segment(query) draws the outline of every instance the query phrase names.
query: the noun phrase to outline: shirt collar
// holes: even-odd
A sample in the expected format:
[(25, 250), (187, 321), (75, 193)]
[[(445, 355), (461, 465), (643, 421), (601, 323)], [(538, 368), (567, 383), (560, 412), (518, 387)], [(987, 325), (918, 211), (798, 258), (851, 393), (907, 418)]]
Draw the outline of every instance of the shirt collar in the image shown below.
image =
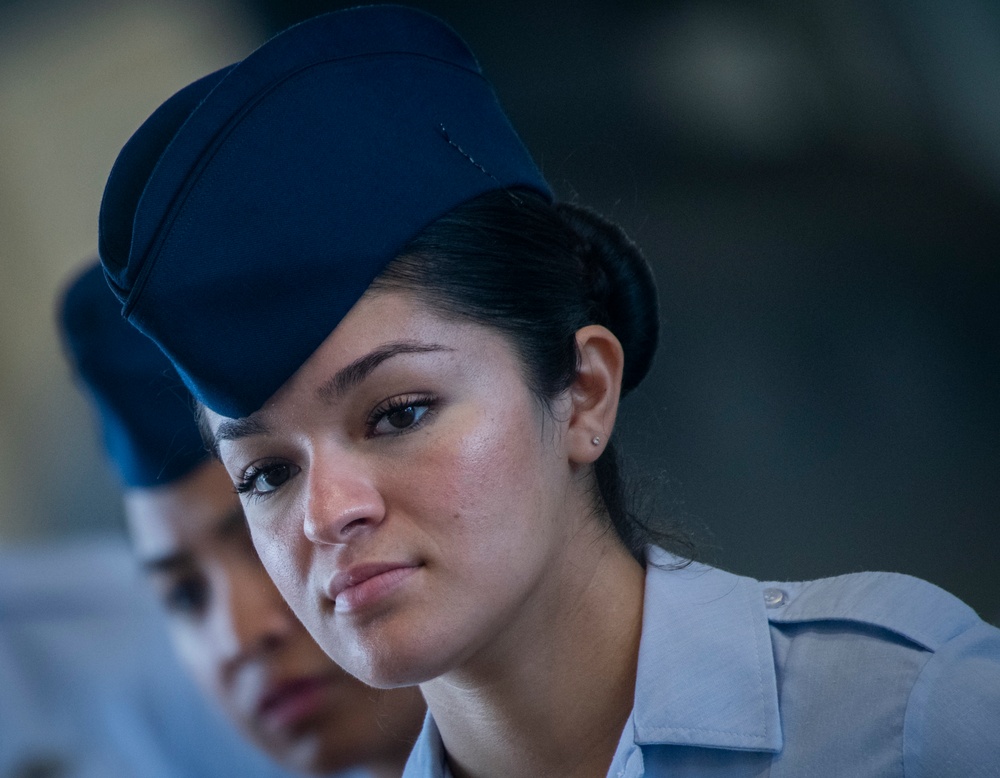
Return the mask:
[(445, 759), (445, 753), (442, 739), (432, 716), (428, 710), (425, 716), (422, 730), (407, 760), (402, 778), (451, 778)]
[(636, 744), (667, 744), (777, 752), (782, 748), (777, 686), (768, 621), (759, 582), (695, 563), (678, 569), (679, 559), (655, 547), (648, 551), (643, 622), (633, 714)]
[[(628, 740), (628, 726), (634, 729), (634, 743), (640, 745), (667, 744), (774, 752), (782, 750), (777, 688), (769, 625), (759, 582), (695, 563), (677, 569), (684, 561), (652, 546), (648, 553), (642, 634), (639, 654), (634, 708), (622, 740)], [(404, 776), (447, 778), (443, 744), (430, 712), (406, 766)]]

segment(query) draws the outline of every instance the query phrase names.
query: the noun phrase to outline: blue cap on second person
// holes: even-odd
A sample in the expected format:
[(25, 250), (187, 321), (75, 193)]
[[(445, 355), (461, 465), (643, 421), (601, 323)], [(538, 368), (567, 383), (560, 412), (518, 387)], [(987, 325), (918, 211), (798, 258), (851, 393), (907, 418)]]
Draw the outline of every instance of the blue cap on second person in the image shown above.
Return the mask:
[(240, 62), (189, 85), (162, 105), (124, 147), (107, 182), (100, 217), (100, 254), (109, 281), (130, 322), (159, 343), (198, 400), (225, 417), (243, 417), (255, 411), (309, 358), (381, 271), (422, 228), (459, 205), (490, 190), (525, 186), (550, 197), (550, 189), (510, 124), (468, 47), (447, 25), (420, 11), (382, 4), (325, 14), (288, 29)]
[(169, 362), (153, 342), (129, 325), (121, 316), (120, 305), (108, 288), (100, 265), (94, 264), (73, 281), (64, 294), (59, 311), (59, 322), (68, 355), (76, 373), (91, 396), (100, 421), (105, 448), (126, 487), (152, 487), (170, 483), (185, 476), (208, 458), (194, 418), (192, 399)]

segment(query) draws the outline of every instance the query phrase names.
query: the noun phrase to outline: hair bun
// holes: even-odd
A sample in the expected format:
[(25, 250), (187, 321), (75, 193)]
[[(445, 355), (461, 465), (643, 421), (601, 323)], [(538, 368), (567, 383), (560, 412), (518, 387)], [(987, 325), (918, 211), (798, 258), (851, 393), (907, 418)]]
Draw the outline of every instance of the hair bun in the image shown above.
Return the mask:
[(623, 395), (637, 386), (647, 374), (657, 347), (659, 334), (659, 313), (657, 289), (651, 268), (639, 248), (622, 229), (590, 209), (569, 203), (557, 203), (555, 207), (562, 218), (582, 240), (578, 251), (591, 278), (589, 285), (595, 321), (608, 327), (622, 343), (625, 361), (622, 384)]

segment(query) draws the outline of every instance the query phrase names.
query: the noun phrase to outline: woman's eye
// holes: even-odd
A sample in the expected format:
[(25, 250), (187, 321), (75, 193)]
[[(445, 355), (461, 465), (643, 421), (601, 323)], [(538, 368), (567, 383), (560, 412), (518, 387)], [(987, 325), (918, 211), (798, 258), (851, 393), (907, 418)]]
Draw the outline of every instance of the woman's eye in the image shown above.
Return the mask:
[(276, 491), (299, 471), (296, 466), (282, 463), (277, 463), (248, 468), (240, 481), (236, 484), (236, 491), (241, 495), (246, 494), (252, 497), (263, 497)]
[(257, 474), (253, 479), (253, 486), (256, 492), (261, 493), (269, 493), (274, 491), (290, 479), (292, 474), (290, 465), (275, 465), (268, 468)]
[(395, 408), (383, 413), (373, 427), (373, 434), (378, 435), (398, 433), (408, 430), (419, 423), (430, 408), (427, 404), (412, 403), (407, 405)]

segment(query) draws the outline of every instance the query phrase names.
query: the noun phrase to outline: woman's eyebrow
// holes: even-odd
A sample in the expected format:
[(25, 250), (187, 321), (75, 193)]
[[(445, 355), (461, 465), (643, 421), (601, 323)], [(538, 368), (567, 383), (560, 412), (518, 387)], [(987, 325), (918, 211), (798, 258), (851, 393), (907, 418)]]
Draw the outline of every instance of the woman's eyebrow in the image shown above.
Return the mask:
[[(322, 402), (329, 402), (338, 398), (365, 379), (373, 370), (385, 361), (400, 354), (445, 351), (455, 350), (439, 344), (429, 344), (412, 341), (400, 341), (383, 345), (355, 360), (340, 370), (316, 390), (317, 395)], [(259, 416), (253, 414), (239, 419), (226, 419), (221, 422), (209, 442), (213, 451), (217, 451), (218, 444), (225, 440), (234, 440), (248, 436), (268, 434), (269, 428)]]
[(353, 387), (360, 383), (377, 367), (385, 361), (397, 355), (411, 353), (423, 353), (441, 351), (453, 351), (453, 349), (437, 344), (427, 344), (410, 341), (401, 341), (384, 345), (357, 359), (337, 372), (334, 376), (317, 388), (317, 395), (321, 401), (327, 402), (337, 399)]
[(211, 437), (212, 451), (217, 451), (218, 443), (224, 440), (233, 440), (252, 435), (260, 435), (268, 433), (268, 428), (260, 418), (253, 414), (239, 419), (226, 419), (220, 422), (219, 427)]

